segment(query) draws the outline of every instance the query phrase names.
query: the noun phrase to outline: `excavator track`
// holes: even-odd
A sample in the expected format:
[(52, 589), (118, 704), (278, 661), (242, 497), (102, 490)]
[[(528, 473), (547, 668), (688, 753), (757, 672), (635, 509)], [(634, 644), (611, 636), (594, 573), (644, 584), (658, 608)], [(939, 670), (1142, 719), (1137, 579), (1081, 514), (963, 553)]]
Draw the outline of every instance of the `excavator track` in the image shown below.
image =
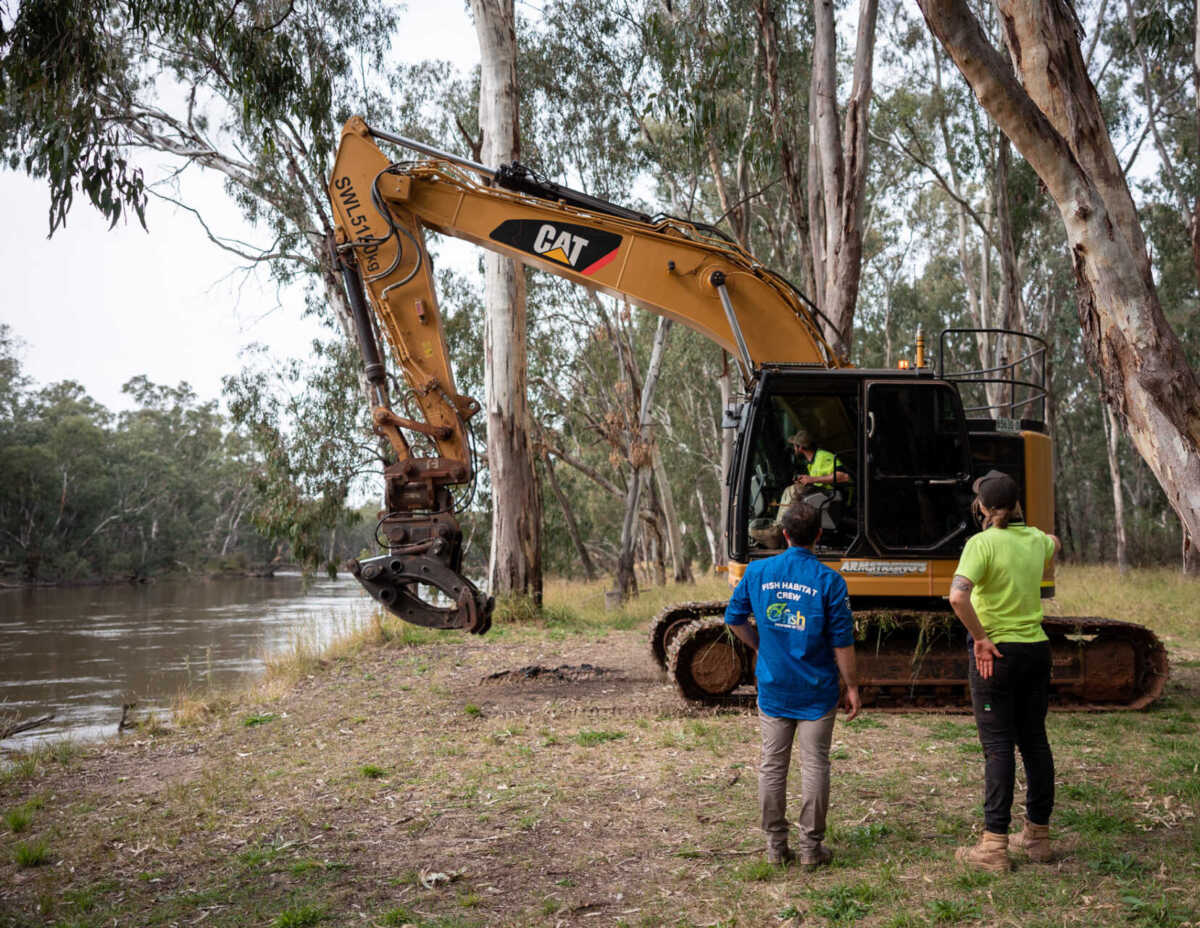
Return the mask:
[(668, 653), (670, 646), (678, 632), (691, 623), (703, 618), (724, 613), (726, 603), (722, 601), (693, 601), (673, 604), (665, 608), (655, 619), (651, 626), (650, 635), (650, 644), (651, 652), (658, 666), (665, 671), (668, 664)]
[[(898, 610), (869, 610), (856, 613), (856, 652), (863, 706), (879, 711), (956, 712), (970, 710), (966, 634), (950, 612)], [(1043, 624), (1052, 645), (1050, 708), (1056, 711), (1128, 711), (1146, 708), (1161, 695), (1169, 673), (1166, 650), (1153, 631), (1133, 623), (1098, 617), (1046, 617)], [(754, 654), (723, 627), (724, 602), (686, 603), (663, 611), (652, 626), (651, 646), (656, 659), (663, 646), (667, 673), (684, 699), (712, 706), (753, 705)]]
[(675, 635), (668, 648), (667, 661), (667, 672), (685, 699), (718, 705), (741, 704), (729, 698), (737, 688), (754, 680), (753, 653), (750, 648), (738, 639), (724, 623), (723, 616), (709, 616), (695, 620)]

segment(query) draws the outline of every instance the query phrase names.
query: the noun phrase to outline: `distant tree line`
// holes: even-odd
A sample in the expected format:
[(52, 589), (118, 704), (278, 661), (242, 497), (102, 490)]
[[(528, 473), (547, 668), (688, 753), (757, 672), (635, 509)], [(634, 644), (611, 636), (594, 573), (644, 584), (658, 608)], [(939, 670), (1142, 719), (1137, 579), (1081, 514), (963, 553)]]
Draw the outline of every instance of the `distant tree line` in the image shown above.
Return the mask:
[(334, 566), (369, 545), (372, 525), (339, 498), (340, 513), (304, 546), (294, 547), (284, 533), (274, 533), (269, 505), (270, 467), (247, 429), (234, 426), (213, 401), (200, 401), (187, 385), (161, 386), (137, 376), (123, 386), (133, 408), (115, 414), (91, 398), (79, 384), (67, 380), (37, 389), (22, 372), (16, 343), (8, 326), (0, 326), (0, 581), (23, 583), (145, 579), (161, 573), (199, 574), (223, 571), (270, 570), (281, 565)]

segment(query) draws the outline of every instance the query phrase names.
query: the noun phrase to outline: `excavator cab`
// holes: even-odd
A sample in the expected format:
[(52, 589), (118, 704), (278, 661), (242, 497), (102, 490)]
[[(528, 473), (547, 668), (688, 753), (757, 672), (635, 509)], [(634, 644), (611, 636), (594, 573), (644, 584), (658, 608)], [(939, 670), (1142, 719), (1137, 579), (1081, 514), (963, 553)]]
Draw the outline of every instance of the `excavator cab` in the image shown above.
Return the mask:
[[(973, 526), (970, 515), (972, 467), (966, 417), (956, 386), (923, 370), (904, 372), (773, 367), (763, 370), (745, 407), (736, 418), (742, 424), (731, 478), (730, 525), (746, 528), (731, 534), (731, 558), (740, 563), (779, 552), (785, 543), (776, 528), (783, 508), (800, 499), (821, 509), (823, 532), (814, 550), (821, 558), (957, 557)], [(797, 476), (816, 474), (807, 485), (796, 485)], [(800, 450), (793, 438), (802, 435), (811, 447)]]

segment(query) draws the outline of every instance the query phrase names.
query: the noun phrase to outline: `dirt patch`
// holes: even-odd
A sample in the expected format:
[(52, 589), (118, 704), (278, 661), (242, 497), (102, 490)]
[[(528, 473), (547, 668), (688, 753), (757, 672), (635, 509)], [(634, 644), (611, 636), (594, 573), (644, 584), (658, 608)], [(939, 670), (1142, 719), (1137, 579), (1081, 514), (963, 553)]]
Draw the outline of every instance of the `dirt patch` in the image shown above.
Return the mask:
[(484, 677), (481, 682), (485, 683), (504, 682), (517, 684), (533, 680), (545, 681), (550, 680), (567, 683), (596, 680), (601, 678), (616, 679), (624, 679), (624, 672), (611, 668), (599, 667), (587, 664), (577, 666), (563, 665), (551, 668), (538, 665), (529, 665), (513, 670), (498, 671)]

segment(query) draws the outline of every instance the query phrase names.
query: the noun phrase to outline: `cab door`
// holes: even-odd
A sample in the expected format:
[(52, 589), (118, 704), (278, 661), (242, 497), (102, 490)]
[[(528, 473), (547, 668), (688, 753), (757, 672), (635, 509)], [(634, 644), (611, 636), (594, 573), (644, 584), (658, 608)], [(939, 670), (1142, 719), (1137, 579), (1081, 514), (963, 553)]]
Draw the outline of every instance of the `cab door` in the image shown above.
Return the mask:
[(970, 454), (965, 419), (957, 390), (944, 382), (900, 381), (873, 381), (866, 383), (867, 435), (865, 530), (869, 543), (880, 552), (895, 555), (949, 553), (959, 550), (970, 528)]

